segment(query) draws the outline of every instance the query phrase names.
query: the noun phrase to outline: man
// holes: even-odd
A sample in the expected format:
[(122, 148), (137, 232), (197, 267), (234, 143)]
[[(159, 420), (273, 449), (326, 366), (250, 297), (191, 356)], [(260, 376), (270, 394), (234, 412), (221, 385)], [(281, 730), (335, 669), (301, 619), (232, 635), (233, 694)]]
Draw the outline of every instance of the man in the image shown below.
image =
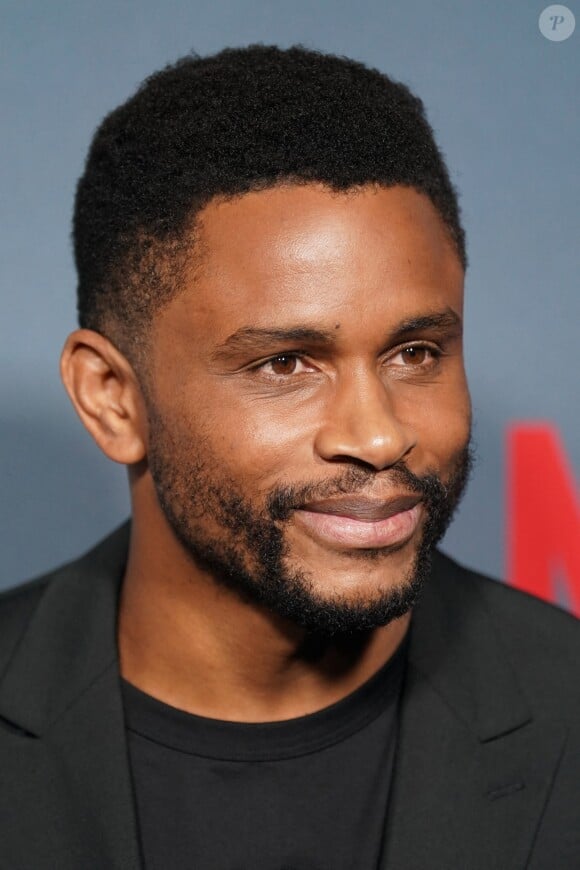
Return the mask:
[(107, 117), (95, 136), (77, 193), (74, 222), (80, 328), (68, 338), (62, 356), (62, 378), (81, 419), (107, 457), (128, 467), (132, 521), (78, 561), (3, 596), (0, 608), (0, 748), (1, 758), (0, 867), (14, 870), (76, 868), (246, 870), (517, 868), (580, 867), (578, 625), (571, 616), (464, 569), (435, 550), (463, 493), (470, 467), (470, 405), (462, 353), (463, 288), (466, 253), (456, 196), (419, 101), (407, 88), (355, 62), (304, 50), (255, 46), (181, 61), (146, 80), (135, 96)]

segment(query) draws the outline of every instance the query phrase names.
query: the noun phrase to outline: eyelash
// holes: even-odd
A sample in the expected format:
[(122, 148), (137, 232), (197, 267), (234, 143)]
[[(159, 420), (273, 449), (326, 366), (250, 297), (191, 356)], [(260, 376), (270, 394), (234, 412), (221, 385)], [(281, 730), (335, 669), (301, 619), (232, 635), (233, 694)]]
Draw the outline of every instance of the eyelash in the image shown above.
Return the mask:
[[(435, 366), (444, 353), (441, 349), (425, 343), (412, 343), (399, 349), (396, 356), (410, 349), (427, 351), (431, 356), (431, 360), (429, 364), (413, 366), (409, 366), (410, 369), (423, 370), (428, 370)], [(282, 358), (293, 359), (303, 362), (307, 355), (299, 351), (288, 351), (279, 353), (266, 359), (252, 367), (249, 371), (258, 372), (263, 372), (266, 366)], [(265, 375), (272, 380), (285, 380), (296, 376), (294, 372), (286, 375), (272, 373)], [(407, 366), (400, 366), (401, 369)]]

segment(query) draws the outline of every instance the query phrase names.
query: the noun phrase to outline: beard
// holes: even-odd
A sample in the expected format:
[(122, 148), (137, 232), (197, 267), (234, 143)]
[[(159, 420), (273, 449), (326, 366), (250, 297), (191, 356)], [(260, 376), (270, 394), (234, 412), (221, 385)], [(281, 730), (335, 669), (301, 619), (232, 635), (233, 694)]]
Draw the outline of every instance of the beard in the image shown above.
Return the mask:
[[(401, 461), (380, 472), (355, 464), (324, 484), (281, 485), (270, 489), (259, 508), (227, 472), (224, 462), (214, 456), (207, 441), (198, 444), (197, 459), (192, 459), (191, 442), (181, 444), (156, 414), (150, 416), (149, 467), (161, 509), (174, 534), (192, 561), (248, 604), (262, 608), (304, 629), (311, 638), (348, 638), (387, 624), (407, 613), (415, 604), (430, 572), (433, 550), (448, 528), (466, 487), (474, 463), (470, 440), (454, 456), (448, 478), (444, 481), (433, 471), (418, 477)], [(369, 492), (378, 479), (396, 489), (419, 494), (422, 500), (425, 518), (411, 568), (396, 583), (378, 587), (372, 594), (326, 597), (316, 590), (312, 575), (291, 565), (285, 531), (294, 511), (311, 501), (339, 495)], [(354, 549), (342, 554), (347, 558), (372, 562), (383, 559), (406, 544), (390, 548)]]

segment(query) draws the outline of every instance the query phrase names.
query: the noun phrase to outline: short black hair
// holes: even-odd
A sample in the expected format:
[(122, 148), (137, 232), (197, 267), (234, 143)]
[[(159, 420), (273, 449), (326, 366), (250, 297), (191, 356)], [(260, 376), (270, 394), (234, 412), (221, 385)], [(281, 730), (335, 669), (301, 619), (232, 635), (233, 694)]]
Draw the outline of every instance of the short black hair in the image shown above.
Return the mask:
[(356, 61), (295, 46), (285, 50), (275, 46), (254, 45), (244, 48), (229, 48), (211, 56), (188, 55), (147, 78), (129, 100), (109, 114), (97, 129), (77, 188), (73, 224), (73, 244), (78, 277), (78, 312), (80, 325), (122, 339), (121, 346), (135, 346), (155, 313), (178, 291), (180, 271), (198, 212), (216, 196), (231, 196), (284, 183), (321, 182), (337, 192), (367, 184), (411, 186), (429, 197), (444, 221), (462, 264), (466, 265), (465, 241), (456, 194), (419, 98), (404, 85)]

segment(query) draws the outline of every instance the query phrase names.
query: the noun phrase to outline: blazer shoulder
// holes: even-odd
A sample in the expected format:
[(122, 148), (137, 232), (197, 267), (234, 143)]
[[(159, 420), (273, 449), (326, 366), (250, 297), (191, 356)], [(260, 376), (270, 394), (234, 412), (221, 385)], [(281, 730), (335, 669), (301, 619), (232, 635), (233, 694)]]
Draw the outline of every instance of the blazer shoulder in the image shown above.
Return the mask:
[(580, 620), (572, 614), (558, 605), (544, 601), (533, 595), (522, 590), (517, 589), (506, 582), (466, 567), (439, 551), (438, 556), (447, 575), (451, 574), (458, 582), (471, 583), (489, 607), (507, 619), (522, 623), (524, 627), (531, 631), (544, 627), (552, 631), (556, 626), (564, 632), (565, 638), (569, 638), (572, 643), (580, 643)]
[(42, 600), (52, 598), (58, 609), (70, 595), (73, 588), (91, 583), (96, 572), (117, 574), (126, 557), (130, 528), (129, 523), (125, 523), (83, 555), (49, 572), (0, 593), (0, 677), (4, 671)]
[(44, 575), (0, 593), (0, 675), (5, 667), (27, 626), (51, 579), (51, 575)]
[(580, 620), (560, 607), (546, 602), (506, 583), (465, 567), (443, 554), (438, 552), (440, 574), (453, 588), (453, 593), (459, 598), (463, 592), (480, 602), (489, 615), (506, 653), (528, 689), (528, 693), (546, 701), (575, 696), (580, 704), (580, 685), (578, 679), (578, 663), (580, 659)]

